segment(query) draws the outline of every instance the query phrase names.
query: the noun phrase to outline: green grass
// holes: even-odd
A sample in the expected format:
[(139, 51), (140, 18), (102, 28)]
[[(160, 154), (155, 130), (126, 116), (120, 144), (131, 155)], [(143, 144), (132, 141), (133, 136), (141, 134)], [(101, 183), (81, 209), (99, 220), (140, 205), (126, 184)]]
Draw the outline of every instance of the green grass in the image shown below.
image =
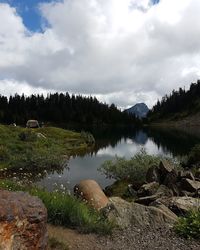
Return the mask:
[(35, 187), (25, 187), (24, 185), (20, 185), (11, 181), (7, 180), (2, 180), (4, 181), (0, 181), (0, 188), (6, 189), (12, 191), (28, 191), (31, 195), (39, 197), (43, 202), (47, 209), (48, 213), (48, 222), (55, 225), (59, 225), (67, 227), (76, 228), (82, 232), (86, 233), (93, 232), (103, 234), (110, 234), (114, 226), (114, 223), (108, 221), (103, 215), (76, 198), (60, 191), (58, 192), (48, 192), (42, 189)]
[(186, 238), (191, 238), (200, 239), (200, 209), (196, 210), (191, 210), (185, 217), (181, 217), (179, 218), (177, 223), (175, 226), (175, 231), (181, 236), (182, 236)]
[(62, 165), (70, 155), (77, 155), (75, 154), (86, 152), (89, 148), (94, 142), (93, 138), (90, 134), (86, 133), (82, 133), (82, 134), (58, 128), (53, 127), (49, 127), (34, 129), (29, 129), (20, 127), (16, 127), (0, 125), (0, 169), (9, 168), (17, 169), (22, 168), (38, 168), (40, 169), (45, 168), (58, 167)]

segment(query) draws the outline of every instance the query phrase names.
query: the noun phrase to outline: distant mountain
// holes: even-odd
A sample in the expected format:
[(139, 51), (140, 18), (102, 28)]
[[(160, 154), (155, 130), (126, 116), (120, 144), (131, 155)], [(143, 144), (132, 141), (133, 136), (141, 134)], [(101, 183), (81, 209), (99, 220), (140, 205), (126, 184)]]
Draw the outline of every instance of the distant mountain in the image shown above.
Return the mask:
[(139, 118), (143, 118), (146, 117), (148, 112), (149, 112), (149, 108), (148, 107), (145, 103), (137, 103), (137, 104), (128, 109), (127, 109), (124, 111), (131, 114), (135, 114), (135, 116)]

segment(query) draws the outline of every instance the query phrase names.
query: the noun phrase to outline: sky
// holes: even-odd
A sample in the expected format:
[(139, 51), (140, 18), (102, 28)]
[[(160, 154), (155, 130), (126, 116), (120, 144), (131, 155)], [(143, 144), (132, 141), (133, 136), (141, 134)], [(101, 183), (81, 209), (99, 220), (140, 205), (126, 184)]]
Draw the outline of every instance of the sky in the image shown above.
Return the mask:
[(8, 95), (17, 93), (29, 95), (33, 93), (66, 92), (78, 94), (96, 96), (99, 100), (110, 104), (114, 103), (121, 108), (127, 108), (139, 102), (145, 102), (150, 108), (163, 96), (180, 87), (187, 89), (191, 83), (200, 78), (200, 0), (194, 0), (55, 0), (0, 0), (0, 95)]

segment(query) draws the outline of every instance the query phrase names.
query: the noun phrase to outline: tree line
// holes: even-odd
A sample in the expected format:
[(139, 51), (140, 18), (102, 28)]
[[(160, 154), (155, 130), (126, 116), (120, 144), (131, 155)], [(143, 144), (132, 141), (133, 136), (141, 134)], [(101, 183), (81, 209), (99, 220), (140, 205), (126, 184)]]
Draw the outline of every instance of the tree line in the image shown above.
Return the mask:
[(118, 125), (116, 124), (123, 125), (139, 125), (140, 121), (133, 115), (121, 111), (113, 104), (109, 105), (98, 101), (95, 97), (88, 96), (88, 97), (66, 93), (55, 93), (53, 94), (49, 94), (45, 97), (42, 95), (37, 95), (25, 96), (24, 94), (20, 95), (16, 94), (8, 98), (5, 96), (0, 95), (0, 123), (11, 124), (9, 123), (14, 123), (22, 125), (26, 124), (27, 120), (31, 119), (35, 119), (41, 122), (49, 122), (57, 124), (61, 124), (74, 123), (83, 125)]
[(174, 114), (179, 113), (183, 113), (186, 115), (200, 111), (200, 80), (198, 80), (197, 83), (191, 83), (189, 90), (187, 91), (184, 89), (180, 88), (176, 92), (174, 89), (170, 95), (165, 95), (160, 102), (159, 99), (156, 104), (148, 114), (148, 118), (151, 120), (155, 120), (164, 118), (168, 116), (172, 116)]

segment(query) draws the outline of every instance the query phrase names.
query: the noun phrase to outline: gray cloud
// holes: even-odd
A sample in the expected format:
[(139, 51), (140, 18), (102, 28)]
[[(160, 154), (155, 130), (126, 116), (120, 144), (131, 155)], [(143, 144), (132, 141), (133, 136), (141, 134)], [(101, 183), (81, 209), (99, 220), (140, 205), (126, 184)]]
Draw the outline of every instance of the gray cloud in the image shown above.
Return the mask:
[[(95, 95), (103, 101), (112, 102), (123, 108), (142, 101), (152, 106), (156, 100), (173, 89), (182, 86), (188, 87), (191, 81), (195, 81), (200, 75), (200, 45), (199, 41), (200, 27), (200, 0), (161, 0), (159, 4), (153, 6), (149, 0), (142, 0), (139, 5), (137, 0), (66, 0), (62, 2), (45, 3), (40, 5), (41, 14), (48, 25), (44, 27), (43, 33), (32, 33), (24, 27), (21, 17), (17, 14), (16, 10), (5, 4), (0, 4), (0, 10), (1, 22), (5, 24), (0, 26), (0, 87), (1, 93), (20, 92), (20, 87), (25, 85), (29, 87), (24, 89), (27, 93), (32, 92), (53, 90)], [(5, 89), (5, 84), (16, 87)]]

